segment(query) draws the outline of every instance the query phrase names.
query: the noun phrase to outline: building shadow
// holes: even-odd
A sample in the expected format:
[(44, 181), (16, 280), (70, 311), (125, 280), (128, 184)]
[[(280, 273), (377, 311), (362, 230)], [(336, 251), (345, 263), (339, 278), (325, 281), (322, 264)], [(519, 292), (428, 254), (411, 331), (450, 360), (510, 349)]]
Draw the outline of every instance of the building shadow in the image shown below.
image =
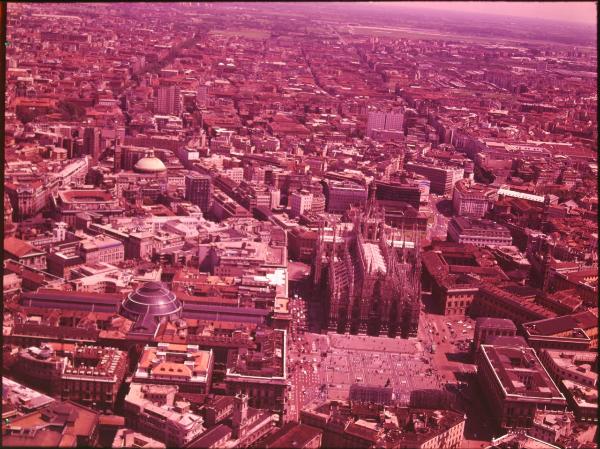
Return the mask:
[(466, 373), (456, 373), (457, 378), (466, 383), (466, 387), (460, 391), (459, 396), (464, 405), (464, 409), (467, 416), (464, 432), (464, 438), (471, 440), (484, 440), (489, 441), (494, 437), (500, 435), (492, 418), (492, 414), (486, 401), (484, 395), (474, 374)]
[(460, 351), (462, 352), (452, 353), (445, 353), (447, 360), (452, 362), (463, 363), (473, 363), (473, 361), (471, 353), (467, 351)]
[(439, 201), (436, 205), (436, 210), (443, 215), (448, 218), (452, 217), (452, 201), (450, 200), (445, 199), (441, 201)]
[(440, 314), (438, 305), (435, 302), (431, 293), (429, 292), (422, 292), (421, 297), (421, 303), (424, 307), (425, 312), (429, 314)]

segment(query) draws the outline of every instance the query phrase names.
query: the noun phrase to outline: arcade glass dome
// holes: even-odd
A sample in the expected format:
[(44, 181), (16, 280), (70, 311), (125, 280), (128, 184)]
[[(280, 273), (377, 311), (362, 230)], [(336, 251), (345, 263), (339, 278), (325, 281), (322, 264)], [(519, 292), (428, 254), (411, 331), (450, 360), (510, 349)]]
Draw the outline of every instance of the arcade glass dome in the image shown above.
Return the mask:
[(167, 169), (163, 162), (159, 158), (152, 156), (147, 156), (139, 160), (138, 160), (134, 166), (134, 171), (140, 173), (144, 173), (148, 174), (155, 173), (164, 173)]
[(126, 299), (122, 302), (119, 312), (119, 314), (135, 322), (134, 328), (140, 328), (152, 331), (161, 322), (175, 320), (181, 318), (182, 308), (181, 302), (177, 299), (176, 295), (167, 288), (160, 282), (148, 282), (141, 286), (134, 292), (130, 293)]

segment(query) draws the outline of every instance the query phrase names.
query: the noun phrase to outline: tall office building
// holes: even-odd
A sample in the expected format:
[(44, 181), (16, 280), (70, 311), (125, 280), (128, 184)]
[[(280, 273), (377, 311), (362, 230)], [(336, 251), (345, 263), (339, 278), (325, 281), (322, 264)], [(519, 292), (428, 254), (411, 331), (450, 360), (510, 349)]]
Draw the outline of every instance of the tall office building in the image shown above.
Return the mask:
[(381, 130), (402, 132), (403, 130), (404, 116), (402, 112), (398, 111), (387, 112), (375, 111), (368, 112), (367, 129), (367, 137), (372, 137), (375, 130)]
[(408, 204), (417, 209), (419, 208), (421, 199), (421, 189), (417, 181), (407, 180), (404, 182), (391, 182), (377, 181), (375, 182), (376, 194), (376, 199), (381, 202), (394, 202), (399, 203), (403, 202)]
[(367, 188), (363, 185), (347, 181), (341, 181), (327, 180), (324, 190), (326, 201), (326, 207), (328, 212), (342, 214), (352, 205), (361, 205), (365, 204), (368, 198)]
[(157, 114), (175, 115), (178, 116), (182, 113), (182, 99), (179, 86), (175, 85), (162, 85), (158, 87), (155, 105), (155, 110)]
[(121, 171), (122, 167), (122, 157), (123, 153), (122, 151), (122, 147), (119, 141), (118, 140), (115, 144), (114, 151), (114, 172), (117, 173)]
[(98, 128), (90, 127), (86, 127), (83, 134), (83, 153), (92, 157), (93, 161), (98, 161), (101, 151), (101, 132)]
[(186, 199), (199, 206), (203, 213), (207, 213), (212, 204), (212, 199), (213, 189), (212, 180), (210, 176), (193, 172), (186, 175), (185, 179), (186, 187)]
[(454, 212), (460, 216), (466, 216), (478, 218), (482, 218), (490, 208), (493, 205), (497, 190), (482, 184), (476, 184), (469, 179), (465, 179), (457, 182), (453, 191), (453, 195), (452, 199)]
[(198, 89), (196, 98), (197, 106), (200, 107), (205, 107), (208, 105), (209, 89), (209, 82), (202, 84), (198, 87)]
[(454, 185), (463, 178), (464, 173), (464, 169), (459, 167), (437, 165), (435, 166), (424, 163), (416, 162), (408, 162), (405, 166), (405, 170), (410, 173), (415, 173), (423, 176), (430, 180), (430, 189), (432, 193), (443, 195), (449, 195), (453, 193)]
[(306, 212), (311, 210), (312, 206), (313, 194), (305, 191), (296, 192), (290, 195), (290, 200), (291, 216), (296, 217), (301, 215)]

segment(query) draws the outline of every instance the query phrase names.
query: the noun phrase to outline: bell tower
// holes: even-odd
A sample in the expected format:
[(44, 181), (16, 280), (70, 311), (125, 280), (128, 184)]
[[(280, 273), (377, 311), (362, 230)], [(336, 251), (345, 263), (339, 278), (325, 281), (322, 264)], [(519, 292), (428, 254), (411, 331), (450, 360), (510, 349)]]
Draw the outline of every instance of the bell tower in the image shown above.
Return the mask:
[(242, 430), (247, 419), (248, 411), (248, 395), (242, 393), (238, 393), (234, 398), (234, 406), (232, 420), (232, 434), (233, 438), (238, 439), (242, 437)]

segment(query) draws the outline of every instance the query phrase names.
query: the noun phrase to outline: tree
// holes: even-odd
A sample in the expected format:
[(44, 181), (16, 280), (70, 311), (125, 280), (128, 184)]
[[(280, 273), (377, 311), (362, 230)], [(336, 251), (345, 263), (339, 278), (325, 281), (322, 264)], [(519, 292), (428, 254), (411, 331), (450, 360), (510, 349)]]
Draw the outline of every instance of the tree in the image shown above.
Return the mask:
[(30, 109), (19, 109), (18, 107), (16, 115), (18, 119), (24, 124), (26, 124), (32, 122), (38, 114), (37, 114), (33, 111)]
[(77, 121), (82, 119), (85, 115), (85, 109), (79, 105), (75, 103), (68, 101), (61, 101), (58, 105), (59, 110), (65, 120), (70, 121)]

